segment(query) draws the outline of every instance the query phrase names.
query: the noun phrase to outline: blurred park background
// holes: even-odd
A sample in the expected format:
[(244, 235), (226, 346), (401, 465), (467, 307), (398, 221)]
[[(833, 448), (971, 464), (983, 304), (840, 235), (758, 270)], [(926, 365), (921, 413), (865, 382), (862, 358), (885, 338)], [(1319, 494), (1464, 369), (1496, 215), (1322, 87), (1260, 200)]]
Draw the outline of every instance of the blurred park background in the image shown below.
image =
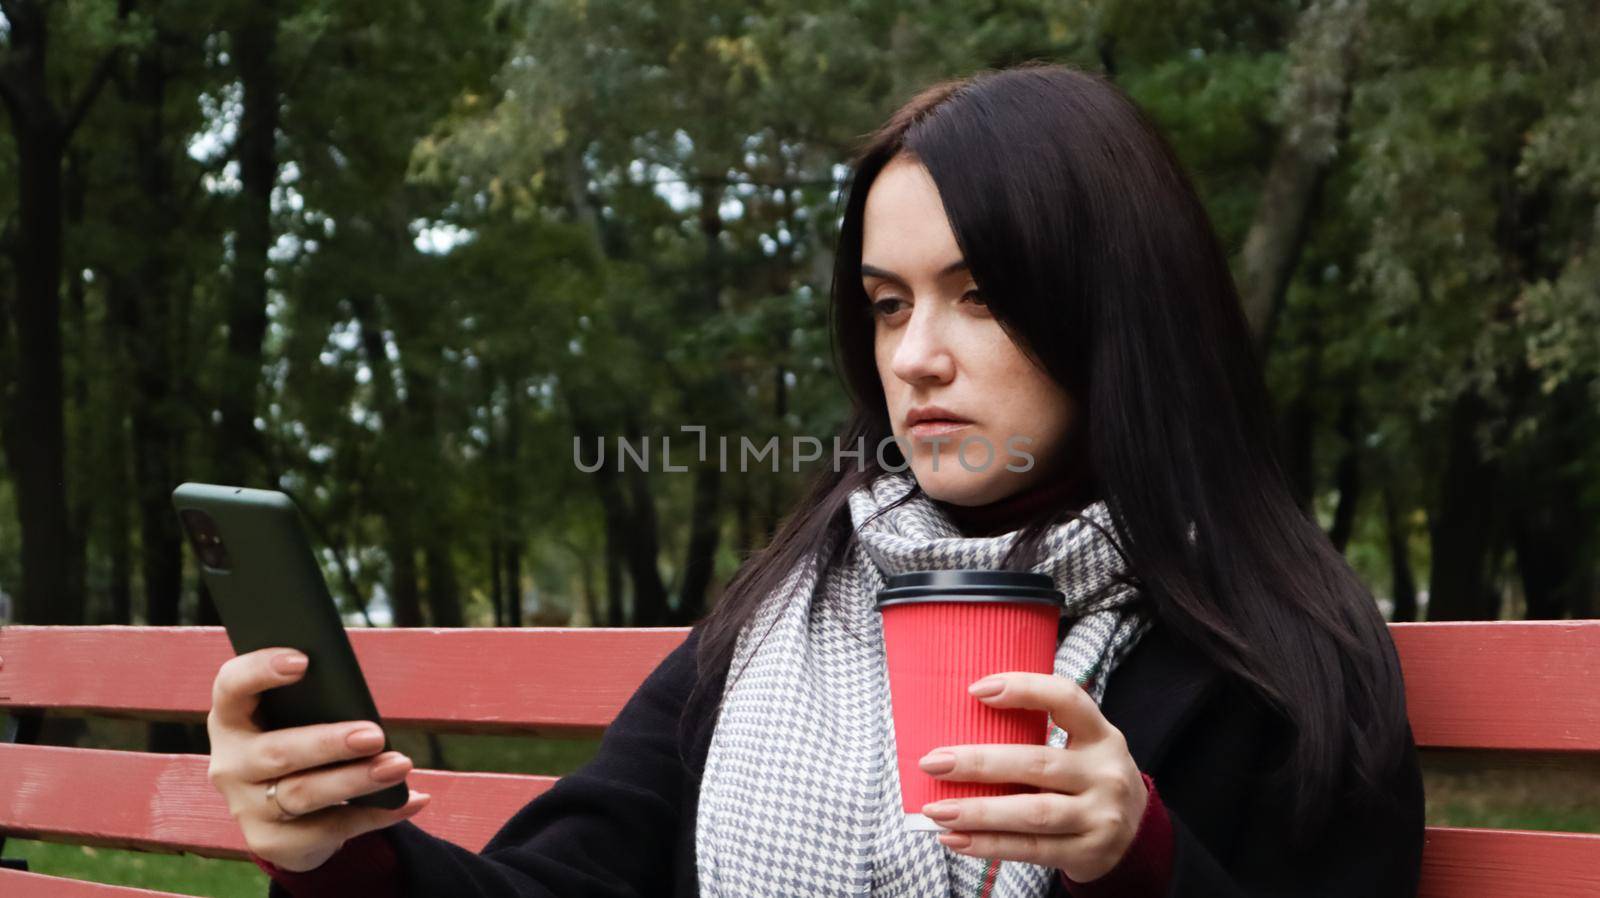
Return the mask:
[[(1583, 0), (1116, 0), (956, 2), (667, 3), (611, 0), (0, 0), (0, 623), (215, 624), (168, 498), (185, 479), (285, 490), (306, 513), (332, 589), (352, 626), (684, 626), (704, 615), (741, 559), (762, 545), (812, 469), (758, 465), (726, 473), (695, 461), (697, 424), (715, 438), (830, 437), (846, 411), (823, 327), (839, 195), (855, 143), (922, 85), (982, 68), (1044, 59), (1107, 74), (1149, 111), (1187, 165), (1221, 234), (1267, 364), (1283, 455), (1297, 491), (1394, 621), (1596, 617), (1600, 612), (1600, 10)], [(1579, 799), (1600, 771), (1552, 758), (1496, 772), (1447, 757), (1429, 762), (1430, 821), (1600, 831), (1600, 812)], [(35, 858), (35, 869), (143, 885), (253, 895), (262, 881), (249, 865), (12, 842), (6, 854)], [(561, 773), (594, 747), (413, 734), (420, 764)], [(196, 729), (78, 721), (53, 730), (59, 741), (206, 750)], [(650, 440), (657, 464), (584, 473), (574, 462), (574, 441)], [(662, 470), (662, 439), (686, 472)]]

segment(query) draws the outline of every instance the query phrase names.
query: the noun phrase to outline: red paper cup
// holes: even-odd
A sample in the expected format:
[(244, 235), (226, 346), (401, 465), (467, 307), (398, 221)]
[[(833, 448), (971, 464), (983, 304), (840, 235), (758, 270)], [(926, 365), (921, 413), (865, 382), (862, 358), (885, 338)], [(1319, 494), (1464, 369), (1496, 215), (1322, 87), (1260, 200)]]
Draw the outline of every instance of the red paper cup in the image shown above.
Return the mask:
[(900, 782), (907, 830), (949, 831), (920, 812), (926, 803), (943, 799), (1016, 794), (1037, 791), (1033, 785), (943, 780), (925, 773), (917, 762), (934, 748), (964, 744), (1047, 744), (1048, 711), (992, 708), (966, 691), (971, 682), (1008, 670), (1052, 674), (1064, 599), (1047, 574), (994, 570), (912, 571), (891, 576), (876, 601), (883, 623)]

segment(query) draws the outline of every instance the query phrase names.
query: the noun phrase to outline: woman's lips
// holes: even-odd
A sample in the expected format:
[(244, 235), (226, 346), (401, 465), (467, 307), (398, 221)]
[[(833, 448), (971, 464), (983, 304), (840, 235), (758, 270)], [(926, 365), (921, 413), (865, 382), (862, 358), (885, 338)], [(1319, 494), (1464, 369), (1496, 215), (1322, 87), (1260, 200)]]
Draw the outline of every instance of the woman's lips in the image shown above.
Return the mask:
[(910, 426), (909, 431), (915, 437), (924, 437), (935, 436), (953, 432), (969, 426), (973, 422), (942, 419), (927, 419)]

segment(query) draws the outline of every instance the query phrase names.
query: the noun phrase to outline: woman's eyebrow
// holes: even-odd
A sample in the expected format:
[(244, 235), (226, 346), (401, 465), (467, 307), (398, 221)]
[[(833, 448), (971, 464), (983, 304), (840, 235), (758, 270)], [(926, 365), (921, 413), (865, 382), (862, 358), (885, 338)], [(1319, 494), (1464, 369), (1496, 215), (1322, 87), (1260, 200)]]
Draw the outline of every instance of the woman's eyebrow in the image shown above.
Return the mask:
[[(903, 277), (896, 273), (867, 263), (862, 263), (861, 268), (862, 277), (875, 277), (885, 279), (903, 287), (909, 288), (909, 284)], [(943, 278), (955, 273), (969, 270), (968, 263), (963, 259), (958, 259), (947, 264), (940, 269), (937, 275), (938, 278)]]

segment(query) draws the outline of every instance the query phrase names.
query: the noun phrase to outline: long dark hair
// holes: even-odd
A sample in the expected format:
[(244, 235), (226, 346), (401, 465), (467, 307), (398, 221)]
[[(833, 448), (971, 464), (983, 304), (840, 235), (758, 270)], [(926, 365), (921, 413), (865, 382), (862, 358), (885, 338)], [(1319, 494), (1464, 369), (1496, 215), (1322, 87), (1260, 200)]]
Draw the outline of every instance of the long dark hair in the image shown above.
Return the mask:
[[(1398, 659), (1373, 596), (1291, 494), (1278, 462), (1263, 371), (1219, 239), (1169, 143), (1121, 90), (1101, 76), (1057, 65), (1029, 63), (934, 85), (920, 92), (870, 136), (852, 165), (833, 276), (829, 331), (853, 409), (838, 438), (847, 448), (865, 440), (865, 467), (825, 465), (769, 543), (739, 568), (714, 610), (699, 623), (698, 669), (709, 687), (689, 702), (719, 698), (738, 636), (761, 603), (799, 563), (823, 564), (852, 537), (845, 497), (884, 472), (871, 450), (892, 434), (873, 352), (873, 327), (860, 277), (863, 212), (869, 187), (886, 163), (902, 152), (924, 164), (936, 185), (958, 244), (995, 316), (1012, 340), (1078, 401), (1074, 461), (1108, 505), (1131, 569), (1159, 625), (1250, 687), (1283, 723), (1292, 747), (1277, 770), (1302, 838), (1318, 831), (1340, 799), (1379, 799), (1409, 740)], [(1046, 529), (1071, 511), (1063, 508), (1026, 525), (1006, 564), (1025, 564)]]

